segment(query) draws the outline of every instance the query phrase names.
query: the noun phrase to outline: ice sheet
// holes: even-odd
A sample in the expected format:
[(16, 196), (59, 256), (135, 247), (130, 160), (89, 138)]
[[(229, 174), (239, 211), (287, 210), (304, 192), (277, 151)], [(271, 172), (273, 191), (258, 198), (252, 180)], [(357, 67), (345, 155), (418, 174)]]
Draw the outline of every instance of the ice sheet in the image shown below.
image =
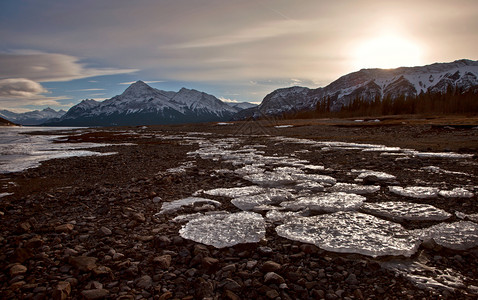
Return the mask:
[(445, 220), (451, 217), (451, 214), (443, 210), (427, 204), (410, 203), (406, 202), (378, 202), (376, 203), (364, 203), (361, 209), (367, 213), (378, 216), (392, 219), (397, 221), (408, 220)]
[(238, 244), (247, 243), (256, 243), (265, 237), (265, 221), (261, 215), (253, 212), (239, 212), (239, 213), (204, 216), (193, 219), (181, 228), (179, 232), (181, 237), (218, 248), (230, 247)]
[(335, 185), (327, 189), (328, 191), (333, 192), (341, 192), (348, 193), (361, 194), (359, 195), (374, 193), (380, 190), (380, 186), (376, 185), (362, 185), (350, 183), (336, 183)]
[(283, 224), (275, 228), (279, 236), (293, 240), (313, 244), (325, 250), (334, 252), (347, 253), (356, 253), (376, 257), (376, 256), (395, 255), (411, 256), (416, 252), (420, 243), (419, 239), (413, 236), (399, 224), (383, 220), (373, 216), (356, 212), (336, 212), (338, 213), (292, 219)]
[(217, 207), (221, 205), (221, 203), (217, 201), (209, 199), (197, 197), (187, 197), (189, 198), (185, 198), (169, 202), (166, 202), (162, 204), (161, 210), (158, 214), (168, 214), (173, 213), (181, 209), (182, 207), (187, 206), (191, 206), (197, 203), (208, 203), (212, 204)]
[(281, 206), (289, 210), (297, 211), (299, 210), (308, 209), (312, 211), (331, 212), (357, 210), (367, 198), (359, 195), (347, 193), (337, 192), (333, 193), (329, 193), (321, 196), (307, 196), (299, 198), (293, 201), (282, 202)]
[(433, 239), (438, 245), (455, 250), (466, 250), (478, 246), (478, 224), (468, 221), (459, 221), (452, 223), (441, 223), (428, 228), (414, 230), (414, 233), (423, 240)]
[(439, 189), (437, 188), (432, 187), (414, 186), (410, 186), (405, 188), (398, 186), (389, 186), (389, 191), (391, 192), (399, 195), (408, 197), (425, 199), (426, 198), (434, 198), (438, 196)]

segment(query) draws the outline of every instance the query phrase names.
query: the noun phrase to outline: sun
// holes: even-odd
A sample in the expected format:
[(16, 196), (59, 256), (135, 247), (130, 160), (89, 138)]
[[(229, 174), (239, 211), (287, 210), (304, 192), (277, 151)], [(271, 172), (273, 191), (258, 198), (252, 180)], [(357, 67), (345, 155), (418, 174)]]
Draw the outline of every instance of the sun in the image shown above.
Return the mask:
[(385, 34), (380, 36), (363, 42), (355, 49), (354, 53), (353, 64), (355, 69), (370, 68), (385, 68), (383, 69), (395, 68), (405, 66), (416, 66), (422, 64), (421, 55), (421, 49), (419, 45), (411, 40), (394, 34)]

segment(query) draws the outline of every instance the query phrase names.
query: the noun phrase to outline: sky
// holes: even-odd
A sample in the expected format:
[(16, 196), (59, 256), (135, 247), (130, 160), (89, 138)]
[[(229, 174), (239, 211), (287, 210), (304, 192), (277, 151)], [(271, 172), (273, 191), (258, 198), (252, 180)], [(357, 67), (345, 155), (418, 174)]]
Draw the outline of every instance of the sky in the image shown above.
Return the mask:
[(226, 101), (260, 102), (267, 94), (278, 88), (298, 85), (313, 88), (324, 86), (343, 75), (364, 68), (389, 68), (430, 64), (436, 62), (448, 62), (460, 59), (478, 60), (478, 0), (387, 0), (296, 0), (100, 0), (0, 0), (0, 108), (20, 112), (49, 107), (66, 110), (84, 99), (104, 100), (122, 93), (130, 83), (141, 80), (160, 90), (177, 91), (182, 87), (204, 91)]

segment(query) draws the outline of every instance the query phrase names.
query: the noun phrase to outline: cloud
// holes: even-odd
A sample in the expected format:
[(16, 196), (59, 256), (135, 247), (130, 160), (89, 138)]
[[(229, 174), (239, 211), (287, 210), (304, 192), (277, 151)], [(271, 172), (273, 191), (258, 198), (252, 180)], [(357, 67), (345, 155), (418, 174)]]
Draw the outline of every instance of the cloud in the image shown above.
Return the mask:
[(79, 58), (74, 56), (55, 53), (47, 53), (28, 50), (24, 51), (16, 51), (12, 53), (0, 53), (0, 79), (15, 78), (27, 78), (37, 82), (68, 81), (72, 80), (98, 76), (131, 73), (138, 71), (137, 69), (98, 68), (89, 67), (85, 64), (80, 62)]
[(24, 78), (11, 78), (9, 79), (0, 79), (0, 107), (16, 107), (28, 105), (48, 105), (63, 106), (57, 101), (61, 100), (70, 99), (64, 96), (54, 97), (49, 97), (41, 94), (49, 93), (40, 83)]

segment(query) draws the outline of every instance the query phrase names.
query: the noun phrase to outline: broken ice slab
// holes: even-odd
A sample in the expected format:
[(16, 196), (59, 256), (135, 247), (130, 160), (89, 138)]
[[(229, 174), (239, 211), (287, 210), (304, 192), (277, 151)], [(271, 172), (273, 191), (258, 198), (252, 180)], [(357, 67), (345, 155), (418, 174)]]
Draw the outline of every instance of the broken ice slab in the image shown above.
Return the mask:
[(423, 229), (418, 229), (413, 231), (418, 237), (425, 241), (428, 240), (433, 239), (437, 244), (450, 249), (457, 250), (466, 250), (478, 246), (478, 224), (468, 221), (460, 221), (452, 223), (442, 223)]
[(403, 196), (414, 198), (418, 198), (422, 199), (429, 198), (433, 198), (437, 197), (439, 190), (440, 189), (432, 187), (414, 186), (410, 186), (405, 188), (398, 186), (389, 186), (389, 191), (398, 195)]
[(166, 202), (162, 204), (161, 210), (158, 214), (168, 214), (173, 213), (179, 210), (183, 207), (187, 206), (191, 206), (197, 203), (208, 203), (212, 204), (217, 207), (221, 205), (221, 203), (217, 201), (209, 199), (197, 197), (187, 197), (189, 198), (185, 198), (169, 202)]
[(213, 246), (217, 248), (223, 248), (245, 243), (256, 243), (265, 237), (265, 221), (261, 215), (253, 212), (238, 212), (240, 213), (227, 214), (207, 215), (193, 219), (181, 228), (179, 232), (181, 237), (200, 243)]
[(286, 212), (278, 210), (271, 210), (266, 213), (266, 218), (269, 222), (276, 223), (282, 223), (290, 220), (293, 219), (306, 216), (308, 213), (308, 211), (290, 212)]
[(300, 181), (302, 182), (298, 182), (295, 186), (295, 189), (299, 191), (305, 192), (309, 192), (313, 193), (318, 192), (323, 192), (325, 189), (324, 185), (321, 184), (314, 181)]
[(201, 213), (199, 212), (190, 214), (180, 215), (170, 220), (170, 222), (179, 223), (184, 223), (196, 218), (206, 215), (214, 215), (225, 214), (229, 214), (229, 212), (225, 211), (209, 211), (211, 212)]
[(289, 191), (278, 189), (269, 189), (266, 193), (254, 195), (250, 195), (234, 198), (231, 202), (233, 205), (242, 210), (255, 210), (255, 208), (259, 206), (279, 204), (280, 203), (292, 199), (293, 195)]
[(364, 203), (361, 209), (367, 213), (378, 216), (392, 219), (396, 221), (409, 220), (417, 220), (438, 221), (445, 220), (451, 217), (451, 214), (443, 210), (427, 204), (410, 203), (406, 202), (378, 202), (376, 203)]
[(256, 186), (245, 186), (245, 187), (223, 188), (218, 188), (205, 191), (204, 192), (205, 194), (215, 196), (221, 196), (225, 197), (234, 198), (245, 196), (254, 195), (262, 193), (266, 193), (267, 189), (262, 187)]
[(367, 180), (373, 178), (375, 182), (376, 181), (382, 181), (386, 182), (393, 181), (397, 178), (395, 176), (384, 172), (367, 170), (360, 170), (352, 169), (351, 172), (354, 173), (359, 173), (359, 174), (356, 179)]
[(451, 190), (441, 190), (439, 193), (440, 196), (448, 198), (470, 198), (474, 196), (475, 195), (471, 192), (463, 188), (455, 188)]
[(470, 176), (470, 174), (462, 172), (449, 171), (436, 166), (428, 166), (426, 167), (422, 167), (421, 170), (423, 170), (435, 173), (439, 173), (452, 174), (457, 175)]
[(363, 194), (367, 194), (374, 193), (380, 190), (380, 186), (376, 185), (362, 185), (350, 183), (337, 183), (333, 186), (328, 188), (327, 191), (334, 192), (340, 192), (358, 194), (362, 195)]
[(354, 194), (338, 192), (333, 193), (325, 194), (321, 196), (312, 195), (299, 198), (293, 201), (282, 202), (280, 205), (286, 209), (296, 211), (306, 209), (313, 211), (326, 212), (330, 212), (345, 211), (356, 210), (362, 205), (366, 198), (362, 196)]
[[(257, 165), (247, 165), (243, 167), (235, 170), (234, 173), (235, 173), (241, 176), (245, 176), (250, 174), (263, 173), (265, 170), (261, 168)], [(264, 164), (260, 165), (263, 166), (264, 166)]]
[(457, 288), (465, 288), (464, 281), (465, 277), (458, 272), (451, 269), (442, 270), (435, 267), (428, 266), (417, 261), (409, 260), (392, 260), (392, 261), (381, 262), (381, 266), (386, 269), (393, 271), (398, 275), (400, 275), (409, 280), (419, 288), (433, 291), (437, 289), (453, 291)]
[(335, 212), (337, 213), (291, 219), (284, 224), (275, 228), (279, 236), (289, 239), (306, 243), (310, 243), (328, 251), (343, 253), (356, 253), (376, 257), (376, 256), (395, 255), (411, 256), (417, 251), (420, 241), (417, 237), (413, 236), (399, 224), (388, 221), (366, 214), (355, 212)]
[(297, 180), (293, 177), (287, 173), (269, 172), (265, 172), (263, 173), (259, 173), (251, 174), (244, 176), (244, 179), (256, 184), (263, 186), (278, 186), (289, 185), (294, 184)]
[(473, 154), (462, 154), (451, 152), (428, 152), (410, 151), (410, 155), (411, 154), (417, 157), (424, 158), (440, 158), (459, 159), (464, 159), (473, 157)]

